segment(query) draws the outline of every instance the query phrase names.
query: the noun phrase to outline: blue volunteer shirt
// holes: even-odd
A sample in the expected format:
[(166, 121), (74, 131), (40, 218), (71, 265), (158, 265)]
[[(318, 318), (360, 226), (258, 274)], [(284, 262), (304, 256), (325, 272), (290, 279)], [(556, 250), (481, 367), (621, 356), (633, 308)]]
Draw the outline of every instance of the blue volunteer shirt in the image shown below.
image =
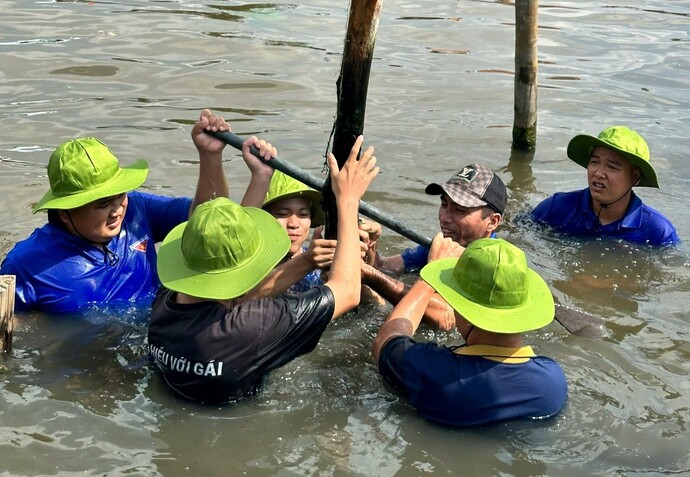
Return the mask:
[(151, 305), (160, 284), (156, 268), (156, 256), (155, 243), (161, 241), (173, 227), (186, 220), (192, 200), (188, 198), (172, 198), (137, 192), (128, 192), (128, 205), (120, 234), (111, 240), (107, 246), (112, 253), (110, 260), (101, 249), (77, 236), (73, 235), (58, 225), (49, 223), (37, 229), (26, 239), (17, 243), (7, 256), (0, 267), (0, 274), (16, 274), (16, 311), (36, 310), (48, 313), (80, 312), (92, 305)]
[[(310, 272), (297, 282), (287, 289), (285, 293), (290, 296), (294, 296), (307, 291), (312, 288), (317, 286), (323, 284), (321, 277), (321, 269), (315, 269)], [(302, 247), (302, 253), (307, 252), (307, 247)]]
[[(506, 348), (477, 345), (461, 348), (457, 352), (447, 347), (431, 343), (417, 343), (411, 337), (399, 336), (390, 339), (384, 346), (379, 359), (379, 372), (415, 407), (419, 414), (433, 422), (452, 427), (469, 427), (520, 419), (544, 419), (554, 416), (565, 406), (567, 399), (567, 384), (565, 376), (559, 364), (550, 358), (534, 355), (530, 347), (519, 348), (519, 352), (525, 352), (533, 357), (513, 360), (497, 357), (490, 359), (484, 355), (491, 355), (491, 351), (502, 351)], [(471, 351), (477, 351), (483, 355), (471, 355)], [(469, 351), (469, 355), (459, 353)]]
[(644, 204), (639, 197), (632, 192), (631, 201), (623, 218), (607, 225), (602, 225), (592, 208), (591, 191), (587, 188), (582, 190), (563, 193), (557, 193), (541, 202), (530, 214), (535, 221), (549, 225), (566, 234), (577, 236), (592, 236), (619, 239), (635, 243), (659, 246), (676, 245), (681, 242), (674, 227), (670, 221), (658, 211)]

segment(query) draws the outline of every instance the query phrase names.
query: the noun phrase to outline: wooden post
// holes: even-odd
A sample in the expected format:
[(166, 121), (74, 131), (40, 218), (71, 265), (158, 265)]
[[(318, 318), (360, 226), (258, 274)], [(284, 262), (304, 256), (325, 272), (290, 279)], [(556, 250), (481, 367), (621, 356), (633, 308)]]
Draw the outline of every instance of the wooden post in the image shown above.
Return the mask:
[(10, 352), (12, 349), (12, 338), (14, 315), (15, 291), (15, 281), (16, 277), (13, 275), (0, 275), (0, 344), (3, 352)]
[[(348, 24), (340, 73), (337, 83), (337, 110), (333, 133), (333, 143), (332, 152), (341, 167), (347, 159), (356, 137), (363, 133), (368, 85), (377, 29), (383, 0), (351, 0)], [(337, 210), (329, 174), (325, 182), (322, 193), (325, 218), (325, 238), (335, 239), (337, 234)]]
[(516, 0), (515, 4), (516, 26), (515, 57), (515, 79), (514, 102), (513, 146), (519, 149), (527, 150), (536, 147), (537, 123), (537, 74), (538, 70), (537, 49), (538, 21), (538, 0)]

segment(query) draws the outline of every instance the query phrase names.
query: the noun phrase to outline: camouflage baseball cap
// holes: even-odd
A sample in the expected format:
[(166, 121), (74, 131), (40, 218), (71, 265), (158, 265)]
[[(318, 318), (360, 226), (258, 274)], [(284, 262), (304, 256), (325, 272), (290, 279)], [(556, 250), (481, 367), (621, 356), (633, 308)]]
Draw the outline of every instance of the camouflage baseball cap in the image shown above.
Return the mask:
[(432, 183), (426, 187), (425, 192), (430, 195), (440, 195), (445, 193), (456, 203), (465, 207), (477, 207), (488, 206), (503, 215), (507, 200), (507, 191), (505, 185), (498, 175), (480, 164), (476, 163), (464, 167), (443, 184)]

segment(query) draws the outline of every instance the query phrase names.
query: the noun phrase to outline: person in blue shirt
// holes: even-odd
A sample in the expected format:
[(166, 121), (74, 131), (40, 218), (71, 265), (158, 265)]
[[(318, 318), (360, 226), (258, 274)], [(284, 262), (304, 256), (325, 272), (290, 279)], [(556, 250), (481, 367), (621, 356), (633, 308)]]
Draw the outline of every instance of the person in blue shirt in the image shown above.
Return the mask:
[[(301, 267), (296, 271), (301, 277), (298, 282), (290, 286), (286, 292), (289, 296), (301, 293), (322, 283), (321, 276), (321, 270), (330, 266), (334, 254), (336, 241), (322, 238), (322, 226), (324, 222), (323, 212), (320, 205), (321, 199), (321, 193), (279, 171), (274, 171), (271, 180), (262, 208), (274, 216), (287, 233), (291, 243), (288, 253), (280, 263), (292, 262), (293, 266), (302, 261)], [(312, 228), (317, 228), (308, 248), (304, 246)]]
[[(465, 166), (443, 184), (433, 183), (428, 185), (425, 190), (427, 194), (440, 196), (440, 204), (438, 214), (440, 228), (443, 235), (459, 245), (458, 253), (472, 241), (482, 238), (495, 237), (495, 231), (501, 222), (507, 201), (507, 190), (505, 184), (497, 174), (481, 164), (476, 163)], [(363, 267), (363, 282), (391, 303), (396, 305), (409, 289), (403, 282), (389, 275), (419, 271), (428, 261), (429, 248), (422, 245), (406, 249), (400, 254), (382, 258), (376, 249), (376, 244), (381, 232), (380, 224), (368, 221), (359, 226), (370, 233), (373, 244), (366, 258), (367, 263)], [(453, 329), (455, 323), (452, 311), (442, 299), (432, 299), (425, 315), (425, 321), (447, 331)]]
[[(426, 194), (440, 196), (440, 204), (438, 214), (440, 228), (445, 237), (449, 237), (464, 247), (478, 238), (492, 237), (501, 222), (507, 201), (507, 189), (500, 177), (482, 164), (475, 163), (465, 166), (443, 184), (431, 183), (425, 189)], [(421, 245), (403, 250), (401, 254), (383, 257), (378, 254), (374, 246), (371, 251), (369, 263), (374, 267), (389, 273), (397, 274), (408, 273), (420, 270), (427, 262), (429, 248)], [(367, 221), (374, 240), (378, 239), (381, 233), (380, 225), (374, 222)]]
[(597, 137), (586, 135), (575, 136), (568, 144), (567, 154), (570, 159), (587, 169), (588, 188), (582, 190), (555, 194), (541, 202), (531, 213), (531, 217), (536, 221), (553, 227), (557, 230), (570, 235), (600, 237), (623, 240), (628, 242), (658, 246), (676, 245), (681, 242), (673, 225), (664, 215), (644, 203), (633, 191), (634, 186), (659, 187), (656, 173), (650, 162), (650, 153), (647, 143), (638, 133), (624, 126), (612, 126), (602, 131)]
[[(166, 197), (135, 191), (145, 181), (149, 165), (142, 159), (122, 168), (117, 158), (103, 142), (91, 137), (70, 140), (57, 147), (49, 159), (48, 172), (50, 188), (32, 211), (48, 210), (48, 223), (34, 231), (28, 238), (17, 243), (1, 263), (0, 274), (16, 275), (16, 310), (22, 312), (34, 310), (49, 313), (85, 313), (94, 306), (135, 307), (147, 308), (152, 302), (160, 284), (156, 270), (156, 242), (162, 241), (169, 231), (187, 219), (194, 205), (227, 193), (227, 182), (216, 180), (222, 172), (222, 153), (225, 143), (204, 133), (208, 131), (227, 131), (231, 128), (222, 118), (205, 109), (191, 132), (200, 159), (199, 177), (195, 199)], [(246, 141), (245, 161), (261, 161), (248, 153), (249, 145), (255, 145), (269, 158), (273, 150), (264, 142), (252, 137)]]
[[(322, 271), (327, 271), (331, 266), (335, 252), (337, 240), (323, 238), (324, 213), (321, 204), (321, 193), (297, 180), (279, 171), (256, 168), (252, 172), (252, 178), (245, 197), (257, 197), (265, 190), (265, 196), (261, 203), (255, 203), (245, 200), (242, 205), (260, 207), (273, 215), (287, 233), (291, 244), (286, 256), (280, 261), (275, 271), (252, 292), (257, 296), (264, 295), (276, 296), (284, 293), (295, 296), (323, 283)], [(361, 252), (363, 256), (367, 250), (369, 235), (359, 230)], [(369, 298), (371, 291), (365, 286), (363, 290), (363, 298)], [(305, 246), (311, 229), (314, 229), (309, 245)], [(269, 176), (270, 180), (267, 190), (264, 184)]]
[[(421, 271), (421, 277), (402, 300), (396, 305), (379, 330), (372, 346), (372, 352), (380, 373), (422, 416), (431, 421), (448, 427), (465, 427), (486, 425), (516, 419), (545, 419), (556, 415), (567, 403), (567, 382), (561, 366), (549, 357), (538, 356), (530, 346), (524, 346), (522, 333), (549, 325), (554, 316), (554, 301), (548, 286), (540, 276), (528, 266), (523, 251), (502, 239), (479, 239), (470, 243), (459, 258), (455, 258), (457, 244), (439, 234), (432, 241), (428, 264)], [(413, 338), (428, 304), (434, 293), (439, 293), (454, 310), (455, 326), (465, 340), (466, 346), (449, 347), (427, 342), (418, 342)]]

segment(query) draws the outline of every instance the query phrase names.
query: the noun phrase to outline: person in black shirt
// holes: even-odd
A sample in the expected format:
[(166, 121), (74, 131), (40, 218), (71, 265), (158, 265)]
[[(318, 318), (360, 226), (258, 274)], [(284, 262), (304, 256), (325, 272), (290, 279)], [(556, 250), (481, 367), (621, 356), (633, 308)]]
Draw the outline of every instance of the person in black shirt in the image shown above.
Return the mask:
[(347, 161), (341, 170), (332, 154), (328, 158), (338, 211), (337, 247), (327, 282), (294, 297), (255, 297), (252, 292), (271, 272), (288, 251), (290, 241), (282, 226), (267, 212), (255, 207), (242, 207), (223, 196), (198, 206), (188, 221), (172, 230), (159, 249), (158, 272), (163, 286), (154, 304), (149, 329), (148, 340), (150, 352), (168, 385), (185, 398), (204, 403), (217, 404), (226, 403), (255, 393), (268, 373), (297, 357), (313, 350), (329, 321), (356, 307), (360, 300), (361, 264), (358, 230), (358, 205), (360, 199), (379, 170), (371, 146), (356, 160), (363, 141), (361, 135), (355, 143)]

